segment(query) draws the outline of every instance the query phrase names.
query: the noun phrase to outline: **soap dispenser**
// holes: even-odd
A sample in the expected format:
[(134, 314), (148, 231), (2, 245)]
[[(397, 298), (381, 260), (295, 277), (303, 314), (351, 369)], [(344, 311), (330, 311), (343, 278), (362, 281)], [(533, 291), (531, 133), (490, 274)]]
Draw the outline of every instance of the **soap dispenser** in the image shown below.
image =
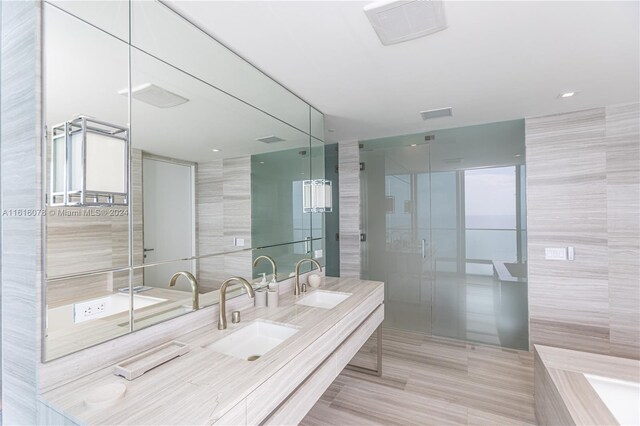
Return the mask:
[(258, 283), (257, 288), (255, 291), (254, 302), (255, 307), (267, 307), (267, 294), (268, 284), (266, 278), (266, 274), (262, 272), (262, 280)]
[(259, 283), (259, 287), (261, 288), (265, 287), (269, 285), (266, 279), (266, 273), (261, 273), (262, 275), (262, 279)]

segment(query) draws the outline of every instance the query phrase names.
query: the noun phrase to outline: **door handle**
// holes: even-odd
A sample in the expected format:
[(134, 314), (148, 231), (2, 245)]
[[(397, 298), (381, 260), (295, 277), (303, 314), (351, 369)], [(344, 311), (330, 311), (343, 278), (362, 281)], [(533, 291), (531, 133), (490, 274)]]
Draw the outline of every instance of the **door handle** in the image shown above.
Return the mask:
[(145, 260), (147, 256), (147, 252), (151, 252), (155, 250), (154, 248), (143, 248), (143, 257)]

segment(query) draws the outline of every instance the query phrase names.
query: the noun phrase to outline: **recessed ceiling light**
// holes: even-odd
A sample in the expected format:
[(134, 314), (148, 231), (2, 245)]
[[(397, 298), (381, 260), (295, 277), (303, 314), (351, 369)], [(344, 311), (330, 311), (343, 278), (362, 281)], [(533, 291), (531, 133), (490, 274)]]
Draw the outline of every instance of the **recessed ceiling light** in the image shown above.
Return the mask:
[(514, 157), (520, 157), (523, 155), (521, 154), (514, 154)]
[(212, 149), (213, 152), (219, 152), (222, 150), (218, 149)]
[(416, 144), (411, 144), (411, 147), (415, 147), (418, 145)]
[(574, 91), (570, 91), (572, 92), (568, 92), (560, 93), (558, 97), (561, 98), (567, 98), (575, 96), (578, 93)]
[(259, 164), (265, 164), (265, 162), (264, 161), (260, 161)]

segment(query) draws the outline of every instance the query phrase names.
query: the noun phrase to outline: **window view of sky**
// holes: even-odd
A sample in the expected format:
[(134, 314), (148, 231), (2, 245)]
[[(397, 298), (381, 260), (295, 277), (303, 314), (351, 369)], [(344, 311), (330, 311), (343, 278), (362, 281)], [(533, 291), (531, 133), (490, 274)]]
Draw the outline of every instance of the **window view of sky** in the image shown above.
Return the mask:
[(515, 166), (505, 167), (469, 170), (465, 170), (465, 216), (466, 228), (497, 229), (516, 229), (516, 185)]

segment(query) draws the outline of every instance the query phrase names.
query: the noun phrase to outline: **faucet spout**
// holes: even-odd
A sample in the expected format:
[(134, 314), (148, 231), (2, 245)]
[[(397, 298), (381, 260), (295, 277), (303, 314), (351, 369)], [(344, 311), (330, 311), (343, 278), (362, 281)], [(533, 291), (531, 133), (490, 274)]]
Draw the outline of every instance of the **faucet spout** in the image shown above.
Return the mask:
[(243, 285), (247, 291), (247, 295), (251, 298), (254, 298), (254, 291), (252, 287), (248, 281), (241, 277), (233, 277), (224, 281), (221, 286), (219, 291), (220, 296), (219, 305), (219, 313), (218, 330), (223, 330), (227, 328), (226, 313), (226, 294), (227, 288), (232, 282), (236, 281)]
[(301, 290), (299, 279), (300, 277), (300, 267), (303, 263), (308, 262), (312, 263), (317, 267), (320, 272), (322, 271), (322, 267), (321, 266), (315, 259), (311, 258), (304, 258), (306, 259), (302, 259), (296, 264), (295, 271), (295, 278), (294, 295), (300, 295), (302, 291)]
[(267, 255), (261, 255), (256, 258), (253, 262), (253, 267), (256, 267), (261, 260), (264, 260), (270, 262), (272, 267), (273, 281), (274, 282), (278, 281), (277, 280), (277, 266), (273, 258)]
[(187, 278), (191, 286), (192, 292), (192, 310), (199, 310), (199, 285), (196, 278), (190, 272), (184, 271), (179, 271), (172, 276), (169, 284), (169, 288), (175, 286), (177, 280), (181, 275)]

